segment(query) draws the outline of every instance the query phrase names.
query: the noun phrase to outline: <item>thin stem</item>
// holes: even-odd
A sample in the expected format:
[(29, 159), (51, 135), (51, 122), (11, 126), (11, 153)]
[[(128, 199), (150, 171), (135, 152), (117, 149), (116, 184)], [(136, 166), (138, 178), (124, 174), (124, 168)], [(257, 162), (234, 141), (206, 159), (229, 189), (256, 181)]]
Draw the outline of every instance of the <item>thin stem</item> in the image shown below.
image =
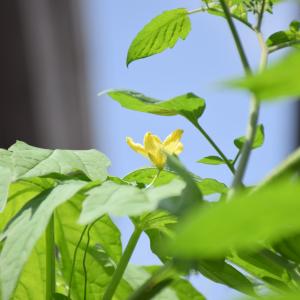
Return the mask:
[(52, 215), (47, 226), (45, 235), (46, 245), (46, 300), (52, 300), (54, 296), (55, 292), (56, 283), (55, 274), (55, 248), (54, 227), (54, 218), (53, 213)]
[(220, 3), (224, 12), (225, 16), (233, 36), (239, 55), (246, 74), (251, 74), (251, 69), (247, 58), (240, 38), (236, 28), (232, 19), (232, 17), (226, 2), (225, 0), (220, 0)]
[[(214, 13), (221, 14), (224, 12), (222, 11), (212, 7), (200, 7), (202, 8), (195, 9), (188, 12), (190, 15), (195, 13), (202, 12), (208, 12)], [(236, 15), (231, 13), (231, 17), (237, 20), (242, 23), (248, 27), (252, 30), (255, 31), (255, 27), (250, 23), (242, 18)]]
[(235, 170), (233, 166), (232, 165), (229, 160), (221, 150), (216, 144), (210, 137), (200, 124), (196, 122), (193, 122), (193, 124), (201, 133), (207, 140), (216, 151), (219, 154), (226, 164), (231, 172), (234, 174), (235, 174)]
[(86, 225), (83, 230), (78, 241), (74, 251), (72, 263), (70, 278), (69, 280), (68, 293), (67, 299), (71, 299), (71, 291), (73, 279), (73, 277), (76, 261), (77, 253), (82, 240), (83, 240), (84, 235), (87, 229), (88, 229), (88, 225)]
[(268, 49), (268, 53), (270, 54), (278, 50), (292, 46), (298, 44), (300, 44), (300, 40), (293, 40), (295, 41), (290, 41), (286, 42), (273, 46), (269, 47)]
[(104, 294), (102, 300), (111, 300), (116, 290), (123, 275), (131, 257), (139, 239), (141, 235), (142, 231), (139, 227), (136, 227), (133, 233), (130, 238), (130, 239), (122, 256), (113, 275), (112, 279)]
[(83, 262), (84, 279), (84, 295), (83, 299), (86, 300), (87, 298), (87, 290), (88, 274), (86, 264), (86, 260), (88, 249), (90, 242), (90, 231), (93, 226), (98, 219), (92, 223), (88, 229), (87, 234), (87, 241), (85, 249), (82, 264)]
[(236, 156), (232, 162), (232, 164), (234, 167), (236, 163), (241, 154), (241, 150), (239, 150), (236, 155)]
[(161, 169), (157, 169), (157, 173), (154, 177), (152, 181), (147, 185), (146, 189), (150, 188), (153, 184), (154, 186), (154, 184), (159, 177), (160, 174), (162, 170)]

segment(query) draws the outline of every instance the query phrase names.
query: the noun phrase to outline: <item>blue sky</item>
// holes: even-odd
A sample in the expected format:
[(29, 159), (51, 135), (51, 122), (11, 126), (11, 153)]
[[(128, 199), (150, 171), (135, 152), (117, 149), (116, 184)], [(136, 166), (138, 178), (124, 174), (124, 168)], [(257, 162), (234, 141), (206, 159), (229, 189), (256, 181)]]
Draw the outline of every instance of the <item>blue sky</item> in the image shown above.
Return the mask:
[[(128, 69), (126, 65), (127, 50), (132, 40), (140, 29), (150, 20), (165, 10), (181, 7), (192, 9), (199, 7), (200, 0), (153, 0), (149, 1), (133, 0), (88, 0), (83, 2), (82, 10), (85, 26), (89, 73), (89, 89), (95, 147), (108, 155), (112, 161), (110, 172), (114, 175), (122, 176), (133, 170), (150, 164), (144, 158), (137, 155), (125, 144), (125, 137), (130, 136), (141, 142), (145, 132), (151, 131), (163, 138), (176, 128), (184, 129), (183, 141), (185, 148), (181, 158), (188, 168), (202, 177), (213, 177), (228, 184), (231, 182), (231, 176), (225, 166), (208, 166), (197, 164), (196, 160), (208, 155), (215, 155), (214, 151), (204, 138), (181, 117), (162, 117), (129, 111), (122, 108), (107, 97), (96, 97), (99, 91), (111, 88), (123, 88), (136, 90), (150, 96), (163, 100), (191, 91), (207, 100), (207, 108), (200, 122), (230, 159), (237, 152), (233, 144), (233, 139), (244, 134), (248, 115), (249, 94), (220, 88), (220, 83), (225, 79), (242, 75), (243, 70), (229, 30), (224, 19), (206, 14), (195, 14), (191, 16), (192, 31), (185, 42), (180, 41), (173, 49), (147, 59), (132, 63)], [(293, 125), (294, 119), (292, 103), (278, 103), (274, 104), (264, 104), (261, 110), (260, 120), (265, 126), (266, 139), (264, 147), (253, 152), (246, 177), (246, 183), (253, 184), (262, 178), (291, 150), (293, 142)], [(290, 21), (297, 16), (294, 3), (277, 5), (274, 10), (274, 15), (265, 17), (263, 28), (266, 37), (275, 31), (287, 28)], [(221, 300), (232, 299), (233, 292), (219, 285), (212, 284), (202, 278), (192, 280), (210, 300)], [(248, 56), (254, 68), (258, 65), (259, 47), (254, 34), (246, 27), (238, 26)], [(144, 236), (132, 261), (136, 263), (158, 263), (157, 259), (149, 254), (145, 255), (149, 246), (147, 240)], [(127, 236), (132, 229), (126, 220), (117, 220)]]

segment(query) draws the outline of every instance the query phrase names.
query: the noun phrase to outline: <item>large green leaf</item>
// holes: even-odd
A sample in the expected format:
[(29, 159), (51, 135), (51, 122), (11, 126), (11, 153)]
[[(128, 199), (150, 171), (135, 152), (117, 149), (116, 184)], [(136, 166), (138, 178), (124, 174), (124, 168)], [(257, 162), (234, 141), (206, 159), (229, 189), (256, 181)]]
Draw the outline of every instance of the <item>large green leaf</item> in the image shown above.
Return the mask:
[[(176, 273), (170, 275), (175, 278), (173, 278), (173, 282), (166, 288), (159, 293), (151, 299), (158, 300), (205, 300), (204, 296), (199, 292), (185, 279), (181, 279)], [(126, 270), (124, 276), (127, 282), (131, 285), (134, 290), (137, 290), (146, 280), (150, 278), (152, 274), (158, 270), (161, 266), (154, 266), (140, 267), (132, 265), (129, 265)], [(141, 298), (142, 299), (150, 299), (146, 297)]]
[[(198, 187), (203, 195), (209, 195), (217, 193), (224, 194), (227, 192), (228, 188), (225, 184), (218, 181), (214, 179), (208, 178), (201, 178), (192, 174), (190, 175), (196, 183)], [(140, 187), (144, 187), (151, 183), (157, 174), (157, 168), (143, 168), (132, 172), (125, 176), (123, 179), (128, 182), (134, 182)], [(169, 183), (176, 178), (180, 178), (178, 174), (173, 171), (167, 170), (162, 170), (159, 175), (159, 176), (154, 182), (153, 186), (158, 186)]]
[(256, 278), (264, 282), (271, 288), (277, 290), (285, 290), (288, 288), (295, 288), (295, 280), (299, 280), (299, 276), (295, 272), (295, 265), (274, 252), (267, 249), (263, 249), (258, 251), (252, 252), (247, 252), (233, 253), (229, 256), (229, 260), (233, 263), (241, 268)]
[(86, 183), (78, 181), (73, 181), (59, 185), (50, 191), (46, 191), (33, 199), (25, 205), (22, 209), (9, 224), (4, 234), (5, 241), (3, 249), (0, 256), (0, 280), (3, 300), (8, 300), (10, 297), (15, 287), (20, 274), (37, 241), (43, 233), (55, 208), (69, 199), (81, 189)]
[(196, 210), (183, 221), (178, 229), (178, 235), (172, 247), (173, 254), (188, 258), (196, 257), (205, 258), (221, 257), (227, 254), (232, 250), (254, 250), (263, 247), (260, 243), (264, 241), (273, 242), (280, 240), (284, 236), (289, 235), (300, 229), (300, 220), (299, 216), (300, 204), (300, 188), (299, 184), (284, 183), (278, 183), (250, 195), (240, 195), (228, 203), (218, 203)]
[(38, 241), (32, 251), (24, 267), (20, 277), (17, 283), (16, 288), (11, 299), (18, 300), (40, 300), (45, 298), (45, 286), (46, 288), (45, 280), (46, 282), (45, 273), (46, 275), (45, 268), (46, 257), (45, 248), (45, 239), (44, 234)]
[(22, 142), (18, 142), (9, 148), (12, 153), (11, 157), (13, 162), (14, 176), (15, 180), (32, 177), (43, 176), (53, 173), (68, 174), (80, 171), (84, 173), (89, 179), (94, 180), (98, 179), (103, 181), (107, 176), (107, 168), (110, 163), (105, 155), (95, 150), (51, 150), (34, 147)]
[(167, 116), (181, 115), (193, 122), (196, 122), (203, 113), (205, 109), (205, 100), (192, 93), (185, 94), (165, 101), (161, 101), (153, 98), (148, 97), (140, 93), (134, 91), (126, 90), (110, 90), (107, 94), (125, 108), (136, 111), (154, 114), (158, 115)]
[(191, 25), (187, 9), (180, 8), (163, 12), (163, 13), (152, 20), (140, 31), (133, 41), (128, 51), (127, 60), (127, 66), (133, 61), (160, 53), (168, 48), (173, 48), (179, 38), (184, 40), (187, 36), (191, 29)]
[(294, 51), (294, 52), (286, 56), (282, 59), (276, 63), (272, 65), (267, 69), (261, 73), (238, 80), (231, 82), (231, 86), (238, 88), (247, 89), (256, 94), (260, 100), (272, 100), (284, 97), (295, 97), (300, 96), (300, 81), (299, 77), (300, 61), (300, 51)]
[(111, 214), (115, 216), (136, 216), (146, 212), (150, 212), (153, 211), (161, 200), (179, 195), (185, 186), (184, 182), (177, 180), (175, 180), (168, 184), (158, 187), (150, 188), (144, 191), (136, 187), (127, 185), (121, 185), (108, 181), (104, 183), (100, 186), (88, 191), (86, 199), (83, 204), (83, 207), (79, 222), (82, 224), (88, 224), (105, 214)]
[[(252, 146), (252, 149), (255, 149), (260, 147), (263, 145), (265, 137), (264, 132), (264, 126), (261, 124), (259, 124), (256, 130), (256, 132)], [(237, 148), (241, 150), (243, 147), (246, 141), (246, 137), (245, 136), (241, 136), (241, 137), (235, 139), (234, 142), (234, 143)]]
[(244, 275), (232, 266), (224, 261), (222, 258), (217, 260), (200, 260), (197, 264), (196, 270), (206, 277), (215, 282), (225, 285), (245, 294), (254, 295), (254, 287), (250, 280)]
[(0, 149), (0, 214), (3, 209), (4, 209), (8, 195), (9, 186), (13, 178), (12, 162), (11, 158), (11, 154), (8, 150)]
[[(90, 239), (86, 257), (87, 281), (87, 299), (91, 300), (98, 299), (102, 297), (106, 287), (109, 283), (113, 273), (122, 253), (122, 249), (119, 230), (113, 223), (108, 216), (104, 216), (94, 224), (89, 233)], [(66, 286), (70, 287), (69, 285), (75, 248), (83, 231), (84, 227), (78, 224), (77, 222), (81, 209), (82, 198), (78, 195), (76, 197), (57, 208), (55, 215), (55, 235), (58, 248), (60, 252), (60, 267)], [(84, 285), (85, 273), (84, 275), (83, 262), (84, 252), (87, 245), (87, 231), (85, 234), (79, 246), (76, 257), (71, 289), (71, 298), (75, 300), (83, 299)], [(115, 299), (123, 300), (127, 298), (132, 291), (129, 285), (122, 279), (118, 293), (115, 295)]]

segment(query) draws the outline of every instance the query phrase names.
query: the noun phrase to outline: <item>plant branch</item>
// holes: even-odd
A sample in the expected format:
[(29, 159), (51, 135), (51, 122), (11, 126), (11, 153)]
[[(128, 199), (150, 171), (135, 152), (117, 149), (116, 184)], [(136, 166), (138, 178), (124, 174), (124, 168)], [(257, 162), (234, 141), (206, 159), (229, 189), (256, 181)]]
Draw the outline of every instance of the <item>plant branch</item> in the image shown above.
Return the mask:
[(239, 150), (236, 155), (233, 161), (232, 160), (232, 164), (234, 167), (236, 163), (241, 154), (241, 150)]
[(55, 272), (55, 248), (54, 227), (54, 216), (52, 213), (52, 215), (47, 226), (45, 235), (46, 247), (46, 296), (45, 300), (52, 300), (54, 296), (55, 292), (56, 285)]
[(221, 157), (224, 161), (228, 167), (232, 174), (235, 174), (235, 170), (234, 168), (227, 157), (226, 156), (212, 139), (198, 122), (192, 122), (193, 124), (200, 132)]
[(266, 4), (266, 0), (262, 0), (261, 9), (259, 13), (256, 27), (256, 29), (259, 33), (261, 31), (261, 27), (264, 14)]
[(290, 41), (286, 42), (273, 46), (269, 47), (268, 49), (268, 53), (270, 54), (278, 50), (282, 49), (295, 45), (300, 44), (300, 40), (293, 40), (295, 41)]
[[(202, 12), (206, 12), (214, 14), (223, 14), (223, 11), (220, 10), (212, 7), (200, 7), (202, 8), (195, 9), (188, 12), (190, 15), (195, 13)], [(255, 31), (255, 28), (251, 23), (236, 15), (231, 13), (231, 17), (237, 20), (245, 25), (252, 30)]]
[[(250, 111), (248, 124), (246, 136), (246, 141), (242, 149), (240, 161), (232, 184), (232, 190), (230, 194), (232, 195), (238, 187), (239, 188), (243, 179), (244, 175), (249, 159), (252, 148), (252, 145), (255, 137), (257, 126), (260, 106), (260, 102), (257, 96), (255, 94), (251, 96), (250, 107)], [(265, 69), (267, 63), (268, 55), (268, 50), (263, 38), (261, 32), (257, 32), (257, 37), (262, 50), (261, 55), (259, 70), (260, 72)]]
[(224, 13), (232, 34), (238, 51), (244, 70), (246, 74), (251, 74), (251, 69), (247, 58), (245, 52), (240, 38), (236, 28), (232, 19), (232, 17), (229, 9), (225, 0), (220, 0), (220, 3)]
[(141, 235), (142, 231), (138, 226), (136, 226), (134, 231), (130, 238), (130, 239), (122, 256), (113, 275), (112, 279), (106, 290), (102, 299), (103, 300), (111, 300), (118, 286), (127, 266), (135, 248), (139, 239)]

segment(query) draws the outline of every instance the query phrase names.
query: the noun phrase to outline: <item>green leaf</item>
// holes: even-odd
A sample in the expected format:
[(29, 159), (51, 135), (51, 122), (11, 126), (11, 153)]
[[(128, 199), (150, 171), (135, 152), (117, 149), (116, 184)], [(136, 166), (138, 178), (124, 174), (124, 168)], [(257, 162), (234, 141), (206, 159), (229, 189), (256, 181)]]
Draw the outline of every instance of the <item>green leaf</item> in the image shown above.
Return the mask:
[(295, 275), (295, 265), (291, 263), (285, 259), (281, 256), (270, 250), (266, 249), (264, 249), (254, 252), (247, 252), (233, 253), (229, 256), (229, 260), (233, 263), (241, 268), (256, 278), (264, 282), (273, 289), (280, 290), (285, 290), (290, 287), (293, 288), (294, 284), (294, 278), (299, 277)]
[[(255, 149), (260, 147), (263, 145), (265, 137), (264, 130), (264, 126), (261, 124), (260, 123), (257, 127), (257, 128), (254, 140), (252, 145), (252, 149)], [(245, 144), (246, 138), (245, 136), (241, 136), (241, 137), (235, 139), (234, 142), (235, 146), (239, 149), (241, 150)]]
[(283, 45), (283, 46), (288, 43), (292, 46), (296, 44), (296, 42), (300, 42), (300, 22), (298, 21), (294, 21), (290, 23), (290, 27), (289, 30), (283, 31), (279, 31), (273, 34), (267, 39), (266, 43), (270, 50), (272, 51), (272, 47), (277, 46)]
[(278, 99), (284, 97), (295, 97), (300, 96), (300, 81), (299, 77), (300, 61), (300, 51), (294, 51), (294, 52), (284, 57), (264, 71), (255, 75), (249, 76), (245, 78), (238, 80), (233, 81), (229, 84), (233, 87), (241, 89), (246, 89), (252, 92), (257, 95), (260, 100), (273, 100)]
[[(87, 299), (94, 300), (102, 298), (106, 287), (109, 284), (117, 263), (122, 255), (122, 247), (120, 237), (120, 233), (118, 229), (113, 223), (108, 216), (102, 216), (93, 226), (89, 233), (90, 239), (86, 260), (87, 278)], [(59, 266), (67, 287), (69, 285), (74, 252), (76, 246), (84, 227), (77, 223), (81, 208), (82, 197), (77, 194), (72, 200), (65, 203), (57, 208), (55, 215), (55, 234), (57, 246), (61, 254)], [(84, 283), (83, 257), (87, 242), (87, 232), (83, 238), (79, 246), (75, 262), (71, 291), (71, 298), (74, 300), (79, 300), (83, 299)], [(115, 295), (116, 299), (122, 300), (127, 298), (132, 290), (122, 279), (119, 294)]]
[(39, 300), (44, 298), (45, 292), (45, 253), (44, 236), (42, 236), (37, 243), (34, 248), (24, 267), (20, 277), (17, 283), (16, 288), (11, 299), (18, 300)]
[(211, 165), (215, 165), (226, 164), (222, 158), (218, 156), (208, 156), (206, 157), (205, 157), (197, 161), (199, 163)]
[(0, 280), (3, 300), (8, 300), (15, 288), (21, 272), (36, 243), (43, 233), (55, 208), (72, 197), (75, 194), (86, 184), (78, 181), (76, 182), (68, 182), (54, 188), (53, 190), (44, 192), (26, 204), (23, 208), (10, 223), (4, 233), (4, 237), (6, 238), (3, 249), (0, 256)]
[(161, 101), (153, 98), (148, 97), (140, 93), (134, 91), (126, 90), (111, 90), (107, 92), (109, 96), (116, 101), (123, 107), (131, 110), (148, 113), (164, 116), (170, 116), (181, 115), (193, 122), (197, 121), (198, 119), (203, 113), (205, 109), (205, 100), (192, 93), (188, 93), (165, 101)]
[[(202, 194), (203, 195), (209, 195), (217, 193), (221, 194), (225, 194), (229, 188), (225, 184), (218, 181), (214, 179), (208, 178), (203, 179), (190, 174), (190, 175), (196, 183)], [(157, 168), (142, 168), (130, 173), (123, 178), (125, 182), (132, 182), (136, 183), (138, 187), (144, 187), (151, 183), (153, 179), (157, 174)], [(168, 170), (162, 170), (158, 178), (154, 181), (154, 186), (158, 186), (163, 185), (169, 183), (176, 178), (180, 179), (179, 175), (172, 171)]]
[[(282, 294), (278, 295), (263, 296), (255, 299), (262, 300), (299, 300), (300, 298), (300, 293), (294, 292), (290, 292), (286, 291)], [(243, 299), (246, 300), (251, 300), (249, 299)]]
[[(150, 184), (157, 175), (157, 168), (143, 168), (134, 171), (130, 173), (123, 178), (123, 180), (127, 182), (136, 183), (137, 185), (138, 186), (145, 187)], [(153, 185), (155, 186), (159, 186), (170, 183), (170, 182), (176, 178), (178, 178), (177, 174), (173, 172), (165, 170), (162, 170), (159, 175), (157, 179), (154, 181)]]
[(254, 295), (254, 289), (253, 285), (249, 279), (244, 275), (222, 259), (217, 260), (200, 260), (197, 264), (196, 270), (209, 279), (217, 283), (225, 285), (238, 291), (250, 295)]
[(95, 150), (80, 150), (76, 151), (70, 150), (51, 150), (34, 147), (22, 142), (18, 142), (8, 149), (12, 152), (11, 157), (13, 162), (14, 174), (14, 180), (40, 176), (45, 176), (54, 173), (64, 174), (66, 175), (80, 171), (84, 173), (89, 179), (94, 180), (98, 179), (102, 181), (106, 179), (107, 175), (107, 168), (110, 164), (109, 160), (107, 159), (105, 155)]
[[(158, 300), (205, 300), (204, 296), (199, 293), (187, 280), (181, 278), (174, 273), (172, 276), (174, 279), (172, 283), (166, 288), (161, 291), (161, 292), (151, 299)], [(161, 266), (154, 266), (140, 267), (132, 265), (129, 265), (125, 272), (124, 276), (127, 282), (131, 285), (134, 290), (136, 290), (158, 270)], [(149, 299), (145, 297), (144, 299)]]
[(0, 149), (0, 214), (3, 209), (4, 209), (8, 195), (9, 186), (13, 178), (11, 154), (8, 150)]
[(173, 48), (177, 42), (179, 38), (184, 40), (188, 35), (191, 29), (191, 25), (187, 9), (180, 8), (163, 12), (163, 13), (152, 20), (140, 31), (133, 41), (128, 51), (127, 58), (127, 66), (132, 62), (136, 60), (151, 56), (162, 52), (168, 48)]
[(161, 200), (168, 198), (177, 196), (181, 193), (185, 186), (185, 184), (181, 181), (175, 180), (168, 184), (158, 187), (148, 189), (144, 191), (136, 187), (127, 185), (120, 185), (110, 181), (105, 182), (100, 186), (88, 191), (86, 199), (83, 204), (83, 208), (79, 222), (82, 224), (88, 224), (105, 214), (111, 214), (115, 216), (136, 216), (145, 212), (149, 212), (153, 211)]
[(203, 195), (220, 194), (225, 194), (228, 192), (228, 188), (225, 184), (218, 181), (214, 179), (208, 178), (204, 179), (203, 179), (197, 183), (198, 188), (200, 189)]
[(264, 189), (249, 195), (239, 195), (229, 202), (221, 202), (196, 210), (192, 213), (183, 221), (178, 229), (178, 234), (176, 239), (171, 248), (174, 254), (181, 257), (190, 258), (196, 257), (203, 258), (212, 258), (224, 256), (233, 250), (240, 251), (262, 249), (261, 241), (275, 242), (288, 235), (300, 229), (300, 223), (299, 214), (300, 204), (299, 200), (300, 194), (300, 184), (282, 183), (281, 184), (271, 185)]

